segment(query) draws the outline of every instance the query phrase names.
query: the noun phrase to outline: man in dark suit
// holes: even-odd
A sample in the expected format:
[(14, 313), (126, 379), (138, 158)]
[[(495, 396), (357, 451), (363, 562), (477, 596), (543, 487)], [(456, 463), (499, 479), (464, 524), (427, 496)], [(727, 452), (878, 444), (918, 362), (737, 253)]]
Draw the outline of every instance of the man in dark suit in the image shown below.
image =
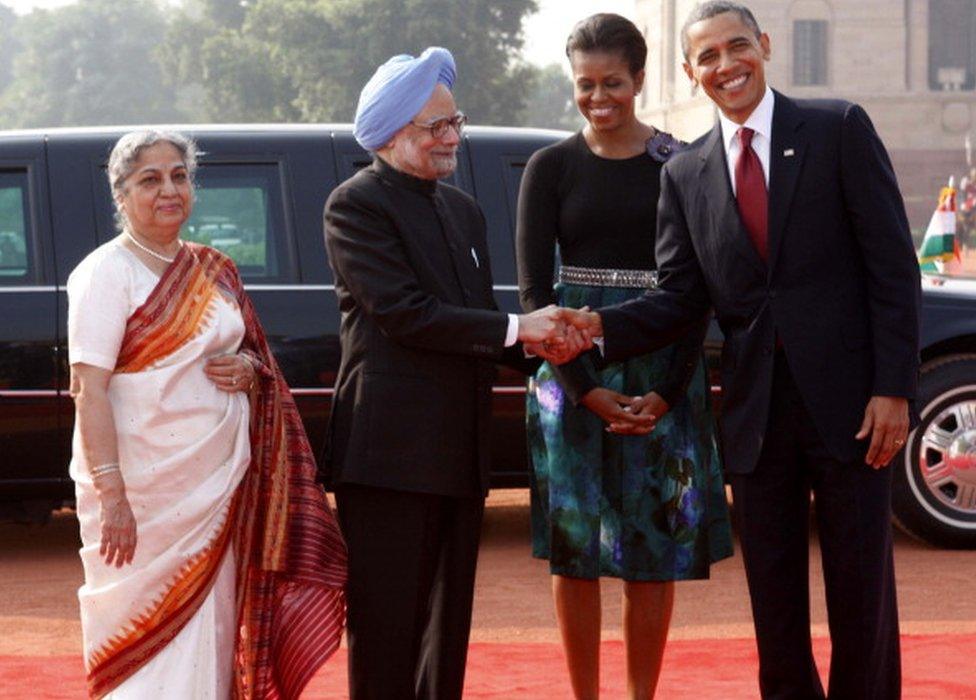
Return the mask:
[[(607, 361), (645, 353), (669, 341), (712, 307), (725, 337), (721, 362), (723, 395), (721, 441), (732, 488), (759, 647), (761, 692), (766, 698), (822, 698), (824, 693), (811, 652), (808, 580), (808, 516), (813, 491), (823, 563), (832, 651), (828, 693), (831, 698), (898, 698), (900, 693), (899, 643), (889, 513), (891, 471), (884, 467), (904, 444), (913, 411), (918, 365), (919, 274), (903, 205), (888, 155), (862, 108), (840, 100), (795, 100), (768, 89), (763, 75), (771, 44), (748, 9), (734, 2), (706, 2), (694, 9), (682, 32), (686, 74), (719, 107), (719, 124), (663, 168), (656, 254), (661, 286), (639, 299), (617, 307), (564, 315), (592, 336), (602, 336)], [(622, 422), (612, 428), (624, 432), (641, 430)]]
[(489, 424), (495, 361), (531, 368), (516, 341), (541, 341), (557, 333), (554, 307), (520, 317), (499, 312), (494, 304), (484, 219), (474, 199), (439, 180), (453, 173), (463, 120), (450, 93), (455, 73), (453, 57), (445, 49), (431, 48), (420, 57), (399, 56), (384, 64), (363, 90), (354, 132), (359, 143), (376, 154), (373, 164), (335, 189), (325, 206), (325, 238), (340, 308), (342, 360), (336, 384), (327, 461), (349, 557), (348, 633), (351, 698), (356, 699), (461, 698), (484, 496), (488, 488)]

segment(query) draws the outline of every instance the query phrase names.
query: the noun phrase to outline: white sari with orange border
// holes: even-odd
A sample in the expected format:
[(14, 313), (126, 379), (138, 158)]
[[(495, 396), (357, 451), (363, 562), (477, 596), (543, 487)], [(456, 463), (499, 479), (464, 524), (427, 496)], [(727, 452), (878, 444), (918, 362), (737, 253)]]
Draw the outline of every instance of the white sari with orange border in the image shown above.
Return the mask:
[[(69, 359), (114, 370), (109, 386), (122, 473), (136, 522), (138, 542), (133, 562), (120, 568), (106, 565), (100, 554), (99, 504), (75, 433), (71, 475), (75, 480), (86, 583), (79, 590), (89, 693), (94, 698), (294, 698), (338, 645), (344, 619), (345, 550), (332, 513), (314, 477), (314, 465), (301, 422), (234, 267), (226, 256), (203, 246), (186, 244), (161, 278), (157, 277), (115, 240), (99, 248), (81, 263), (69, 279)], [(251, 394), (221, 392), (202, 371), (208, 357), (245, 351), (260, 370)]]

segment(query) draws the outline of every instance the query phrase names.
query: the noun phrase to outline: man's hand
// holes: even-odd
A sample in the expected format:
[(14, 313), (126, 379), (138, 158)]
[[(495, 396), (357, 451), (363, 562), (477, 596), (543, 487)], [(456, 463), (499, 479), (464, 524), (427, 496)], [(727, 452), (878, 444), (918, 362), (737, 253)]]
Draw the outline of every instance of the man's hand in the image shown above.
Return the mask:
[(518, 340), (528, 344), (537, 344), (546, 343), (553, 346), (562, 346), (566, 341), (566, 325), (562, 315), (563, 310), (553, 304), (527, 314), (518, 315)]
[(570, 309), (562, 309), (562, 317), (565, 323), (573, 326), (590, 339), (603, 336), (603, 331), (602, 320), (599, 313), (590, 311), (588, 306), (578, 310)]
[[(608, 424), (607, 431), (628, 434), (644, 434), (652, 431), (657, 417), (649, 414), (638, 415), (633, 411), (633, 406), (637, 401), (641, 401), (643, 397), (630, 397), (605, 388), (599, 387), (591, 390), (582, 398), (581, 403), (597, 415)], [(620, 428), (615, 430), (614, 425)]]
[(855, 437), (861, 441), (871, 435), (871, 440), (865, 458), (865, 463), (877, 469), (887, 466), (896, 453), (904, 446), (909, 429), (908, 400), (900, 397), (874, 396), (868, 402), (861, 428)]
[[(590, 311), (588, 306), (580, 309), (558, 308), (554, 312), (559, 322), (562, 336), (557, 335), (535, 343), (526, 344), (526, 350), (554, 364), (563, 364), (576, 358), (580, 353), (593, 347), (593, 338), (602, 334), (602, 325), (599, 315)], [(550, 306), (536, 312), (549, 310), (555, 308)], [(600, 331), (594, 334), (594, 330)]]
[(650, 433), (656, 426), (657, 421), (669, 411), (670, 405), (657, 393), (652, 391), (634, 400), (626, 410), (634, 417), (630, 420), (625, 422), (614, 422), (609, 425), (609, 431), (620, 434), (643, 435)]
[(545, 341), (537, 343), (524, 343), (523, 347), (528, 353), (542, 358), (553, 364), (560, 365), (570, 361), (592, 346), (592, 342), (573, 326), (563, 326), (564, 335), (562, 344)]

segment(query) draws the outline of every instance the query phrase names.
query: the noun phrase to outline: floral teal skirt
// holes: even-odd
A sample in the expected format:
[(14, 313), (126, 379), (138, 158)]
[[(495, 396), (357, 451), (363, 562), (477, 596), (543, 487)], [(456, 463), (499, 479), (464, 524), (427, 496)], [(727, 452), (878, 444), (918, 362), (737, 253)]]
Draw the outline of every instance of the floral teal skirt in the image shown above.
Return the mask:
[[(648, 436), (621, 436), (605, 432), (602, 420), (583, 406), (573, 406), (546, 362), (529, 381), (527, 400), (527, 431), (532, 469), (530, 476), (533, 556), (549, 560), (552, 574), (587, 579), (609, 576), (631, 581), (661, 581), (708, 578), (710, 564), (732, 555), (732, 542), (726, 498), (703, 359), (698, 362), (685, 397), (676, 403)], [(651, 354), (610, 365), (596, 373), (602, 386), (627, 395), (640, 396), (658, 387), (671, 369), (676, 346), (668, 346)], [(578, 308), (586, 304), (593, 308), (619, 303), (640, 294), (641, 290), (570, 285), (560, 285), (557, 290), (560, 305)]]

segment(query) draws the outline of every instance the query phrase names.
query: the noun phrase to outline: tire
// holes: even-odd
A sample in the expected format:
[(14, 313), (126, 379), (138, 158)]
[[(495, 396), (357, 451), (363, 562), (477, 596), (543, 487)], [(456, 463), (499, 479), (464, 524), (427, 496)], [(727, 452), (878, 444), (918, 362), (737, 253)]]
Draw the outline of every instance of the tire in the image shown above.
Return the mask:
[(895, 524), (908, 534), (937, 547), (956, 549), (976, 549), (976, 354), (959, 354), (936, 359), (924, 364), (921, 370), (917, 403), (922, 421), (909, 436), (904, 450), (894, 458), (892, 505)]

